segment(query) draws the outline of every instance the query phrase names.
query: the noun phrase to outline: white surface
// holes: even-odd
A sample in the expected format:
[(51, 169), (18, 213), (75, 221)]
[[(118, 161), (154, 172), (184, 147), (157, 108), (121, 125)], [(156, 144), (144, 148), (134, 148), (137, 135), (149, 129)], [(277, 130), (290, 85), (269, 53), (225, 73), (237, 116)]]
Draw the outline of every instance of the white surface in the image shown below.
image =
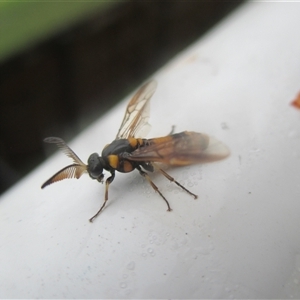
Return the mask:
[[(226, 160), (215, 163), (168, 170), (172, 175), (198, 195), (199, 199), (195, 200), (158, 174), (152, 177), (170, 202), (173, 212), (167, 212), (165, 204), (136, 172), (129, 174), (117, 174), (115, 181), (111, 186), (108, 206), (92, 225), (88, 220), (98, 209), (103, 200), (104, 187), (85, 176), (78, 180), (66, 180), (41, 190), (40, 185), (60, 168), (71, 162), (60, 151), (0, 198), (0, 297), (73, 298), (160, 298), (164, 297), (189, 298), (300, 298), (300, 196), (300, 111), (289, 105), (300, 89), (300, 3), (247, 3), (202, 39), (153, 76), (158, 82), (158, 88), (152, 99), (151, 118), (152, 130), (150, 136), (166, 135), (174, 123), (178, 132), (186, 129), (207, 133), (224, 142), (231, 149), (231, 156)], [(112, 111), (80, 135), (70, 146), (85, 161), (92, 152), (101, 152), (103, 146), (112, 141), (118, 129), (127, 102), (123, 102)]]

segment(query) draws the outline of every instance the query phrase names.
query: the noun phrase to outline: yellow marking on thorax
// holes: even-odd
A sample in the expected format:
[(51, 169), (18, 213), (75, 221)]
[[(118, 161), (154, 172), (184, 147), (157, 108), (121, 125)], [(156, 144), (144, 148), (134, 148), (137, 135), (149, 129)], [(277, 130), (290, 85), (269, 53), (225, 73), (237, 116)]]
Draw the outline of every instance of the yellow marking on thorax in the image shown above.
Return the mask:
[(132, 171), (133, 169), (133, 168), (132, 164), (128, 161), (125, 160), (123, 163), (123, 169), (125, 173), (128, 172)]
[(144, 144), (143, 139), (139, 138), (137, 140), (139, 145), (142, 146)]
[(128, 138), (128, 141), (130, 145), (132, 148), (136, 148), (136, 147), (138, 143), (138, 139), (134, 138), (130, 138), (132, 137)]
[(109, 155), (107, 158), (110, 166), (115, 169), (117, 169), (119, 165), (119, 159), (117, 155)]

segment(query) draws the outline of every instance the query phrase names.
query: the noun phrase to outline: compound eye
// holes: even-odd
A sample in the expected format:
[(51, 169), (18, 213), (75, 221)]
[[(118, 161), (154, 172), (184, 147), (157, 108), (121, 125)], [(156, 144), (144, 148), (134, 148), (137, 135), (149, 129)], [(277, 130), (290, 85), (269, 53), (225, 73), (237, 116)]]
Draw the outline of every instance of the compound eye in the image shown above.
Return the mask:
[(87, 169), (89, 174), (91, 178), (96, 179), (102, 178), (103, 176), (103, 167), (101, 163), (99, 155), (96, 153), (92, 153), (94, 154), (91, 154), (88, 160), (88, 165)]

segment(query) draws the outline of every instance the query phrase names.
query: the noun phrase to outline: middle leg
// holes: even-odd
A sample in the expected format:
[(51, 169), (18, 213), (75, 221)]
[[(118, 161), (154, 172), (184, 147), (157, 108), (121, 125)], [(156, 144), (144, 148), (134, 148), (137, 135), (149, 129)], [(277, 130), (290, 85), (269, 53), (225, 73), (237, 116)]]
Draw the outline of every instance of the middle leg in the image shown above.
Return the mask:
[(155, 191), (159, 193), (159, 194), (163, 199), (166, 203), (168, 208), (167, 211), (171, 211), (172, 210), (170, 206), (168, 201), (167, 200), (163, 195), (158, 188), (151, 179), (149, 175), (140, 168), (140, 166), (136, 167), (141, 175), (142, 176), (147, 179), (147, 180)]

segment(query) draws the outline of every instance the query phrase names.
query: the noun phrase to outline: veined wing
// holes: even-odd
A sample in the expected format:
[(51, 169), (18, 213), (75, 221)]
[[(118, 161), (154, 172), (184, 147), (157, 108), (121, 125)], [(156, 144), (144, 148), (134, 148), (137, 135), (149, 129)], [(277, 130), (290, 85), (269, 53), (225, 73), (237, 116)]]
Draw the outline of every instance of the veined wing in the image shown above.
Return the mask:
[(183, 132), (159, 138), (149, 139), (147, 145), (139, 148), (133, 152), (126, 159), (133, 161), (154, 162), (158, 162), (170, 165), (179, 166), (216, 161), (226, 158), (229, 154), (229, 150), (225, 145), (213, 138), (212, 138), (205, 134), (185, 131)]
[(156, 81), (153, 80), (146, 83), (139, 89), (130, 101), (128, 105), (122, 122), (118, 132), (116, 138), (117, 139), (133, 137), (143, 137), (139, 135), (143, 132), (144, 137), (150, 129), (150, 124), (148, 124), (148, 121), (150, 113), (150, 101), (149, 101), (156, 89), (157, 85)]

